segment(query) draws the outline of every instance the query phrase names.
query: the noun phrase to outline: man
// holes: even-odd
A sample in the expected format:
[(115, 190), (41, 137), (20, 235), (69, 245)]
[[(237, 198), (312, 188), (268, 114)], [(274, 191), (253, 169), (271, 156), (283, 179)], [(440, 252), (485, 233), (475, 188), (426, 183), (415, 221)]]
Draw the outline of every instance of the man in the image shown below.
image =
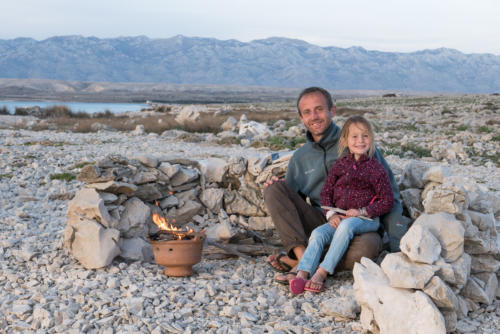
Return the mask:
[[(307, 142), (295, 152), (289, 162), (284, 183), (275, 176), (267, 181), (264, 187), (264, 200), (285, 249), (286, 255), (270, 255), (267, 262), (276, 270), (282, 272), (290, 271), (293, 275), (283, 276), (276, 276), (276, 281), (284, 283), (293, 277), (297, 263), (301, 258), (306, 248), (308, 239), (313, 229), (327, 222), (320, 205), (320, 193), (324, 182), (331, 167), (338, 156), (337, 152), (340, 129), (332, 120), (336, 110), (330, 94), (324, 89), (319, 87), (311, 87), (303, 90), (296, 101), (300, 120), (307, 129)], [(389, 234), (391, 251), (399, 251), (399, 240), (407, 230), (400, 222), (402, 209), (398, 187), (388, 164), (377, 149), (373, 157), (380, 161), (388, 173), (394, 195), (394, 206), (390, 213), (382, 217), (382, 223)], [(374, 231), (357, 236), (353, 239), (345, 257), (345, 267), (351, 269), (354, 261), (358, 261), (363, 256), (374, 259), (382, 249), (382, 243), (380, 235)]]

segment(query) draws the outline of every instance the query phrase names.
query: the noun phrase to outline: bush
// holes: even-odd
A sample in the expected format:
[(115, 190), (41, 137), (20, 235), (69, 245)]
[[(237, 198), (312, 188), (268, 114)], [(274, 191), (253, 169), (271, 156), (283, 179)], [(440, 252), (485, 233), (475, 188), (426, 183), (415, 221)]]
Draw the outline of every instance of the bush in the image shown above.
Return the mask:
[(10, 115), (10, 113), (6, 106), (2, 106), (4, 107), (0, 108), (0, 115)]
[(60, 106), (53, 106), (42, 110), (41, 115), (42, 118), (53, 118), (68, 117), (72, 117), (73, 113), (72, 112), (68, 107), (63, 105), (58, 105)]
[(72, 180), (76, 179), (76, 175), (75, 175), (71, 173), (63, 172), (65, 173), (54, 174), (50, 174), (50, 179), (53, 180), (64, 180), (68, 182), (72, 181)]
[(30, 115), (29, 111), (25, 108), (20, 107), (16, 107), (15, 110), (15, 111), (14, 115), (21, 116), (26, 116)]

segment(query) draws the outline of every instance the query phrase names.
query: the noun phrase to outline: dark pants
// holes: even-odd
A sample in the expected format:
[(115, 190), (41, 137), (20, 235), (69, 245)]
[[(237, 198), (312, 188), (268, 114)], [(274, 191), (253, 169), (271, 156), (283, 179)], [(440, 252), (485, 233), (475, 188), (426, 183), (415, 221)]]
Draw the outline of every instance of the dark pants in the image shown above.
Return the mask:
[[(310, 235), (315, 228), (327, 222), (323, 213), (310, 205), (303, 200), (298, 193), (289, 187), (282, 181), (278, 181), (267, 187), (264, 191), (264, 201), (272, 219), (279, 236), (287, 253), (290, 257), (295, 258), (292, 249), (298, 246), (302, 246), (306, 247)], [(375, 232), (368, 232), (354, 237), (342, 261), (339, 265), (339, 269), (352, 269), (353, 265), (363, 257), (375, 259), (382, 249), (382, 241), (380, 235)]]

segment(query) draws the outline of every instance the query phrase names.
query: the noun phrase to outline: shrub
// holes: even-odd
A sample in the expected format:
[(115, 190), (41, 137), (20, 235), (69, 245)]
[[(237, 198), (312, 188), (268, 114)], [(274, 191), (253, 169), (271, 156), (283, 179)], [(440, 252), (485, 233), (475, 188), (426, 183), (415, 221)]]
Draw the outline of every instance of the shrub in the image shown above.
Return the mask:
[(29, 111), (25, 108), (17, 107), (15, 109), (14, 115), (21, 116), (26, 116), (30, 115)]
[(54, 118), (67, 117), (71, 117), (73, 114), (71, 110), (67, 106), (61, 105), (58, 105), (43, 109), (40, 116), (43, 118)]
[(63, 172), (65, 173), (51, 174), (49, 176), (51, 180), (64, 180), (68, 182), (72, 181), (72, 180), (76, 179), (76, 175), (75, 175), (71, 173)]
[(457, 128), (458, 131), (464, 131), (468, 129), (468, 126), (463, 124), (461, 126), (460, 124)]
[(490, 133), (493, 131), (486, 126), (480, 126), (478, 130), (480, 134), (481, 133)]
[(0, 115), (10, 115), (10, 113), (6, 106), (5, 105), (1, 108), (0, 109)]

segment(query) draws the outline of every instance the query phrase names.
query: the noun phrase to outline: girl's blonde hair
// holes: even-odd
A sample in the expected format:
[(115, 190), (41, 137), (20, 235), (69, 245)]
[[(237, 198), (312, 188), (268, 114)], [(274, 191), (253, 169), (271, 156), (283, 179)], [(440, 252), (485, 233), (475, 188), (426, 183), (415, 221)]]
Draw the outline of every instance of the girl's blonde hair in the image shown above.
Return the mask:
[(338, 153), (340, 157), (349, 153), (348, 145), (347, 144), (347, 140), (349, 129), (352, 124), (359, 124), (364, 126), (367, 130), (369, 134), (371, 141), (370, 147), (368, 151), (368, 157), (372, 157), (375, 151), (374, 134), (372, 127), (369, 121), (364, 118), (365, 117), (359, 116), (352, 116), (346, 121), (342, 128), (338, 148)]

